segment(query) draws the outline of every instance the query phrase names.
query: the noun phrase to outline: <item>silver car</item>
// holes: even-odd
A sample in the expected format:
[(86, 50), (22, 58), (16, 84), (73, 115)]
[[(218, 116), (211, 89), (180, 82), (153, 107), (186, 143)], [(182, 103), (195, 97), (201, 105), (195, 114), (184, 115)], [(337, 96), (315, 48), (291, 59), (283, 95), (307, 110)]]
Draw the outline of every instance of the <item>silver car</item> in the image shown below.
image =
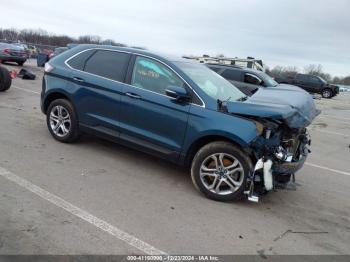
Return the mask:
[(28, 57), (26, 52), (23, 47), (14, 45), (12, 44), (4, 43), (0, 43), (0, 61), (5, 62), (15, 62), (19, 65), (22, 66), (26, 61)]

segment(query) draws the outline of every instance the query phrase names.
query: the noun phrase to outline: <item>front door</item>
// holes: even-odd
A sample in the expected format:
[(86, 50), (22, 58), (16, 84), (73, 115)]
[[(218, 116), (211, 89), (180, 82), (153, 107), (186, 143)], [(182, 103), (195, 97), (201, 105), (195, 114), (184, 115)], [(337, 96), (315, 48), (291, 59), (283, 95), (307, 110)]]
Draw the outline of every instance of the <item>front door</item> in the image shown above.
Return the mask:
[(120, 137), (124, 140), (140, 146), (152, 153), (155, 153), (170, 160), (176, 161), (181, 150), (187, 126), (188, 118), (188, 114), (191, 104), (178, 102), (171, 98), (165, 95), (165, 90), (170, 86), (185, 87), (187, 85), (177, 75), (174, 71), (164, 64), (149, 58), (137, 56), (134, 65), (130, 81), (130, 86), (123, 86), (123, 94), (121, 102), (122, 106), (122, 114), (120, 120), (121, 133)]

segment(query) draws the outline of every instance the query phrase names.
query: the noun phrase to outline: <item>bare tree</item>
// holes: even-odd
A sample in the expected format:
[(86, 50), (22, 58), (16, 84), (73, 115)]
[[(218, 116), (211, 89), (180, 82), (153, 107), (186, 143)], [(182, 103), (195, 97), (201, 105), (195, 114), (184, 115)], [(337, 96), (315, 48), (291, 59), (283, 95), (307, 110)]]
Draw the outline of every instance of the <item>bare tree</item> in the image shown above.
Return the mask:
[(29, 29), (18, 30), (14, 29), (4, 29), (0, 28), (0, 41), (17, 42), (22, 42), (35, 45), (44, 46), (51, 46), (51, 48), (61, 46), (65, 46), (70, 43), (78, 43), (101, 44), (104, 42), (114, 46), (127, 46), (124, 44), (115, 42), (114, 40), (110, 39), (103, 41), (100, 36), (92, 35), (84, 35), (77, 38), (73, 38), (69, 36), (65, 35), (59, 35), (53, 34), (41, 29), (35, 29), (37, 30)]
[(298, 73), (298, 69), (294, 66), (289, 66), (285, 67), (281, 66), (276, 66), (271, 70), (269, 71), (269, 75), (273, 76), (274, 77), (293, 77)]

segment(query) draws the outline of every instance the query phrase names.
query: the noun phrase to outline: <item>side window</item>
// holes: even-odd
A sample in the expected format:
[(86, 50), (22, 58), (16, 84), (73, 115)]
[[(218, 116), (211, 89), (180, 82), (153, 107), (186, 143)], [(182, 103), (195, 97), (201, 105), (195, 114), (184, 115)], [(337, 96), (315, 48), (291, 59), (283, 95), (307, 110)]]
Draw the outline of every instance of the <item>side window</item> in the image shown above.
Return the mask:
[(260, 85), (262, 84), (262, 80), (257, 77), (257, 76), (250, 74), (246, 73), (248, 74), (245, 74), (244, 78), (244, 82), (247, 83), (255, 85)]
[(172, 71), (168, 68), (162, 64), (153, 60), (147, 58), (141, 57), (137, 57), (135, 63), (134, 67), (131, 81), (131, 85), (161, 94), (165, 94), (165, 90), (170, 86), (174, 86), (181, 87), (185, 86), (183, 81)]
[(243, 80), (241, 78), (241, 73), (242, 75), (241, 71), (237, 70), (227, 69), (226, 70), (225, 69), (221, 75), (226, 79), (235, 81), (239, 81)]
[(87, 60), (96, 50), (88, 50), (79, 54), (72, 58), (67, 62), (69, 66), (70, 66), (75, 69), (79, 70), (83, 70), (86, 62)]
[(309, 82), (309, 77), (307, 75), (303, 75), (299, 74), (296, 76), (296, 80), (302, 82)]
[(310, 76), (310, 78), (309, 82), (313, 84), (319, 84), (320, 82), (320, 81), (317, 77), (313, 76)]
[(130, 54), (114, 51), (99, 50), (90, 57), (86, 63), (84, 70), (89, 73), (104, 77), (110, 79), (121, 82), (123, 82), (130, 57)]

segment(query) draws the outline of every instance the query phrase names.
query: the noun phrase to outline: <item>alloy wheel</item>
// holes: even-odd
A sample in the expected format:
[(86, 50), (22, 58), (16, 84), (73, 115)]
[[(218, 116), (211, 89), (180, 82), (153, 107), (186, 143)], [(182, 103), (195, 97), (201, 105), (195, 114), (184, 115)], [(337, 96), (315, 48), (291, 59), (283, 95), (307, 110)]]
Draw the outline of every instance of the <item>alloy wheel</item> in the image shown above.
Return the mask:
[(323, 96), (324, 98), (328, 98), (331, 97), (331, 91), (327, 90), (324, 90), (323, 92)]
[(200, 169), (200, 177), (201, 181), (206, 188), (213, 193), (221, 195), (226, 195), (231, 194), (239, 189), (242, 185), (244, 178), (244, 170), (241, 163), (233, 156), (229, 154), (225, 153), (216, 153), (207, 157), (202, 163)]
[(60, 105), (57, 105), (52, 108), (49, 119), (50, 121), (50, 126), (54, 134), (59, 137), (63, 137), (67, 135), (70, 131), (71, 127), (71, 118), (67, 109)]

